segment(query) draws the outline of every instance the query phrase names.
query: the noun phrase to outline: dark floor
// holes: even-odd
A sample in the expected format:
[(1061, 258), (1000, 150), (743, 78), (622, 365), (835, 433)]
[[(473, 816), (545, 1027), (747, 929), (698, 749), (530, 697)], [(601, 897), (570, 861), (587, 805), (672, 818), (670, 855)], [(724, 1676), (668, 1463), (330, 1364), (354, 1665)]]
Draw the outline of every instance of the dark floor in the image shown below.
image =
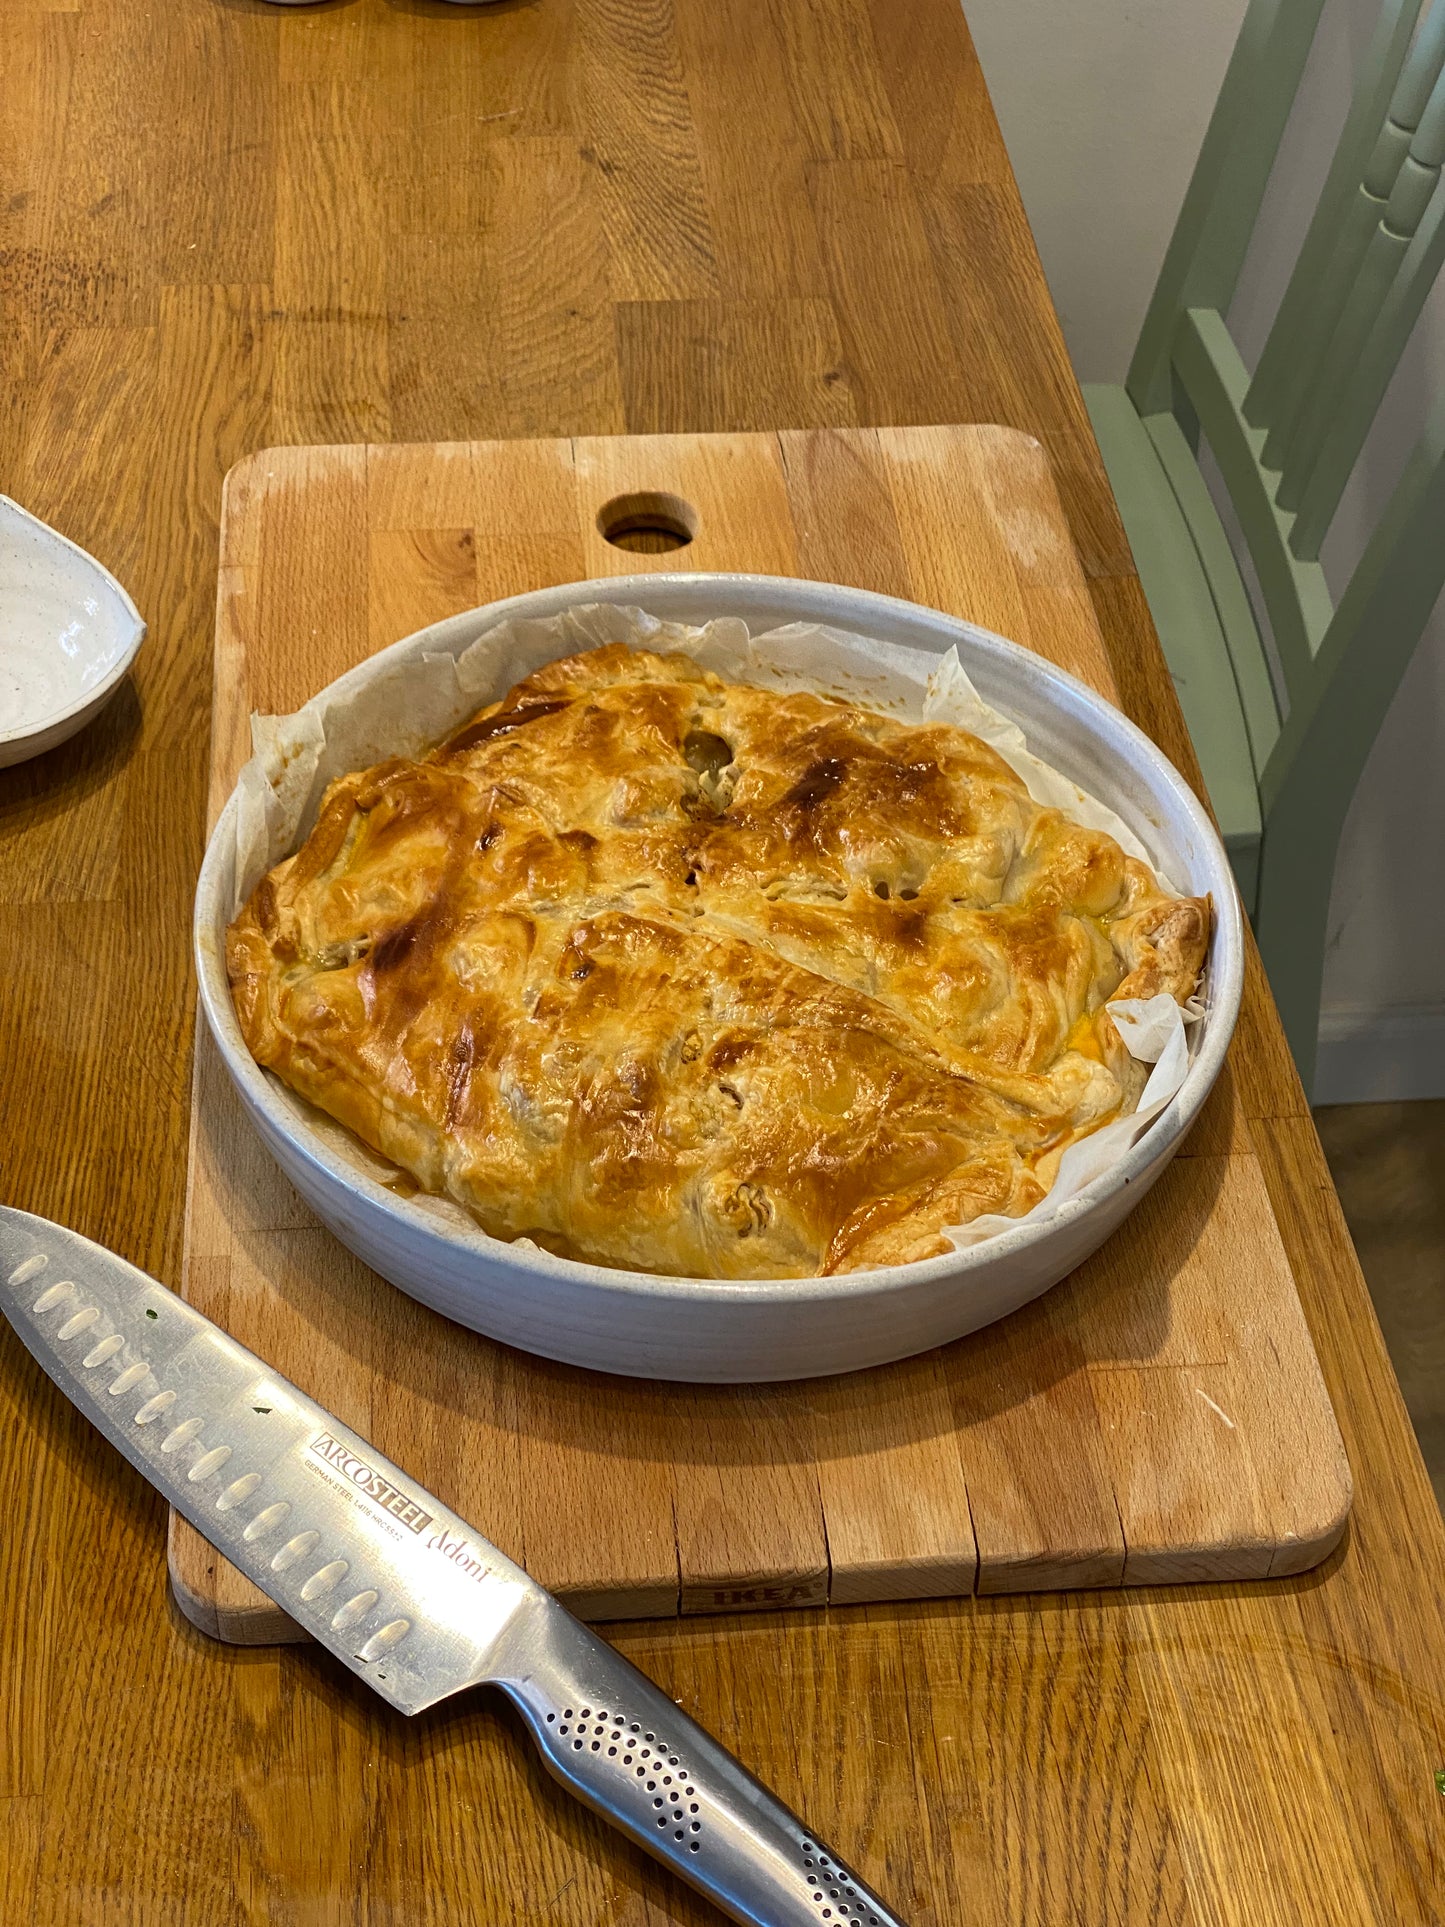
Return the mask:
[(1315, 1112), (1322, 1142), (1438, 1500), (1445, 1511), (1445, 1101), (1332, 1106)]

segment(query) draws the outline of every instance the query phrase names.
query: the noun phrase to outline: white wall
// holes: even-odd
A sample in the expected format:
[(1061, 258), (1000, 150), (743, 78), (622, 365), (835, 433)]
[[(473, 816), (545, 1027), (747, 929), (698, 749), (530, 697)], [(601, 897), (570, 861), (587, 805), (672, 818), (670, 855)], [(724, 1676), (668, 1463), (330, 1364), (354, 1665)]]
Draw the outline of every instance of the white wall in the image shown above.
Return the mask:
[[(1121, 382), (1244, 9), (1242, 0), (968, 0), (967, 13), (1078, 374), (1084, 380)], [(1392, 1096), (1445, 1096), (1445, 608), (1439, 608), (1384, 726), (1350, 812), (1336, 874), (1316, 1094), (1321, 1102)], [(1252, 364), (1305, 225), (1378, 0), (1329, 0), (1230, 320), (1246, 360)], [(1325, 555), (1337, 593), (1418, 429), (1427, 396), (1445, 393), (1445, 291), (1438, 286), (1389, 396)]]

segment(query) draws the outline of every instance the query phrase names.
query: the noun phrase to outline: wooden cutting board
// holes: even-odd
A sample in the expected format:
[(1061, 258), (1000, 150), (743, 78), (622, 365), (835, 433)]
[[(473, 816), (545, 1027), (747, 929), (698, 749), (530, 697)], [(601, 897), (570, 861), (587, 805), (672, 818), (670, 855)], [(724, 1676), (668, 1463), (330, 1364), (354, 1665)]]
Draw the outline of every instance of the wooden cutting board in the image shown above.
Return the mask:
[[(743, 1388), (674, 1386), (610, 1378), (531, 1358), (446, 1322), (380, 1280), (321, 1228), (259, 1145), (201, 1028), (197, 1054), (182, 1292), (439, 1495), (586, 1617), (598, 1619), (1065, 1587), (1258, 1578), (1306, 1570), (1340, 1540), (1350, 1504), (1350, 1473), (1228, 1069), (1181, 1155), (1106, 1248), (1046, 1297), (991, 1329), (924, 1357), (840, 1379)], [(428, 623), (492, 599), (568, 580), (675, 567), (811, 576), (911, 598), (983, 623), (1116, 694), (1044, 453), (1030, 437), (994, 426), (265, 451), (231, 471), (223, 506), (210, 797), (213, 822), (249, 752), (248, 713), (289, 711), (367, 654)], [(169, 1569), (182, 1609), (210, 1634), (247, 1644), (301, 1637), (298, 1628), (174, 1516)]]

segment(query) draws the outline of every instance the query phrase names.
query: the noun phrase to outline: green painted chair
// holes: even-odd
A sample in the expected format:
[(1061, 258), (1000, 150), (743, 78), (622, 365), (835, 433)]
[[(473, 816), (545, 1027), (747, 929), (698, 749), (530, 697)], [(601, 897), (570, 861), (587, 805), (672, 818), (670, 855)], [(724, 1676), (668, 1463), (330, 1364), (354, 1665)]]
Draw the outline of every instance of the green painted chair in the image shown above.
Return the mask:
[[(1445, 255), (1445, 2), (1385, 0), (1331, 167), (1256, 370), (1246, 369), (1224, 321), (1322, 8), (1322, 0), (1251, 0), (1124, 386), (1086, 386), (1086, 401), (1209, 790), (1305, 1087), (1313, 1076), (1329, 895), (1340, 831), (1369, 750), (1445, 579), (1445, 397), (1437, 407), (1336, 607), (1319, 566), (1320, 549), (1399, 357)], [(1212, 451), (1248, 549), (1278, 667), (1273, 671), (1240, 570), (1195, 458), (1202, 437)]]

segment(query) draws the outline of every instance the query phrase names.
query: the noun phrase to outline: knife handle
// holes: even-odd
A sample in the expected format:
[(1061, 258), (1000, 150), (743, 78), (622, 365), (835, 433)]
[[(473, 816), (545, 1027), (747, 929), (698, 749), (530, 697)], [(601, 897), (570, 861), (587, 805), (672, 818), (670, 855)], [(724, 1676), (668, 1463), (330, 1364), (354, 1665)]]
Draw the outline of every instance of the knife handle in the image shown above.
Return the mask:
[(527, 1615), (511, 1662), (492, 1676), (520, 1710), (553, 1776), (579, 1798), (716, 1903), (734, 1921), (753, 1927), (901, 1927), (901, 1921), (819, 1837), (637, 1669), (551, 1599), (544, 1614)]

